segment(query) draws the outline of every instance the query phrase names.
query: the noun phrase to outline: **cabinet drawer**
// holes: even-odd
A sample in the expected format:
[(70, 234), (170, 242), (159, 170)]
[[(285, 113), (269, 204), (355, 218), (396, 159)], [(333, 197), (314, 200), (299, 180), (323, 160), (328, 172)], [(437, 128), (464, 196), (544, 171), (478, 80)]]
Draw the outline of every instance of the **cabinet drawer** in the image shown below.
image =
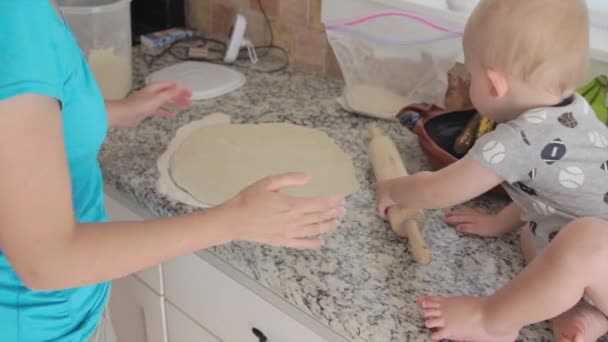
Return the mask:
[(162, 295), (164, 294), (163, 288), (162, 277), (162, 272), (161, 265), (157, 265), (139, 272), (135, 273), (135, 276), (156, 292), (157, 294)]
[(182, 313), (170, 303), (165, 303), (167, 327), (168, 342), (221, 342), (219, 340), (203, 328)]
[[(111, 197), (106, 195), (104, 196), (106, 212), (109, 220), (112, 221), (140, 221), (144, 219), (136, 214), (124, 205)], [(163, 293), (161, 265), (158, 265), (137, 273), (134, 275), (148, 286), (154, 290), (157, 294), (162, 295)]]
[(196, 255), (190, 255), (173, 260), (163, 265), (164, 286), (166, 299), (179, 308), (198, 323), (207, 328), (223, 341), (232, 342), (257, 342), (263, 339), (254, 335), (252, 329), (256, 329), (264, 334), (269, 342), (289, 341), (294, 342), (326, 342), (309, 329), (212, 266)]

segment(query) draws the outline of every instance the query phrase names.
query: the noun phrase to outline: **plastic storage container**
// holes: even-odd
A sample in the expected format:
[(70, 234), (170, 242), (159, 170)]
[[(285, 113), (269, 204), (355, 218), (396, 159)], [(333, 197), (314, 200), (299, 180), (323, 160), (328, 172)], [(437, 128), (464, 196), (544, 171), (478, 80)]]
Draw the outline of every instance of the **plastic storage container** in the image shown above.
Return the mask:
[[(442, 105), (448, 82), (446, 74), (456, 62), (463, 62), (462, 43), (461, 39), (464, 28), (472, 7), (477, 0), (419, 0), (327, 0), (322, 2), (322, 20), (325, 25), (329, 41), (336, 55), (346, 83), (347, 87), (364, 83), (385, 87), (409, 99), (414, 103), (424, 102)], [(587, 81), (595, 76), (608, 73), (608, 24), (607, 0), (588, 0), (591, 17), (591, 66), (586, 77)], [(457, 9), (450, 5), (458, 4)]]
[(109, 99), (122, 99), (130, 92), (132, 85), (132, 60), (130, 0), (63, 0), (61, 8), (82, 50), (102, 91), (104, 98)]

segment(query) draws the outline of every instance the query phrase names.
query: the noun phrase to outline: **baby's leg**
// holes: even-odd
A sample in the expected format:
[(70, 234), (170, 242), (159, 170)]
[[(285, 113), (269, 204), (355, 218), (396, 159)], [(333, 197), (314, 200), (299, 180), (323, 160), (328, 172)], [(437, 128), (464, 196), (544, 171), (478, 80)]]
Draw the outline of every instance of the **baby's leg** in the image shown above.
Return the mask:
[(439, 329), (432, 336), (434, 340), (447, 339), (462, 341), (514, 341), (520, 329), (524, 326), (556, 317), (574, 307), (586, 293), (603, 313), (608, 313), (608, 234), (608, 222), (596, 219), (581, 219), (566, 225), (545, 251), (536, 257), (514, 280), (491, 296), (482, 298), (458, 297), (454, 298), (424, 297), (420, 299), (426, 318), (426, 327)]
[(583, 300), (568, 311), (553, 319), (553, 330), (556, 342), (595, 342), (602, 336), (608, 332), (608, 319), (597, 309)]
[[(574, 307), (557, 317), (553, 319), (553, 330), (556, 342), (594, 342), (600, 337), (608, 332), (608, 320), (602, 313), (585, 301), (581, 301)], [(525, 225), (521, 231), (521, 248), (527, 265), (530, 264), (534, 258), (536, 253), (534, 243), (534, 237), (528, 225)]]
[(536, 252), (534, 244), (534, 238), (528, 223), (521, 228), (520, 240), (522, 252), (526, 263), (526, 265), (530, 264), (535, 257), (536, 256)]

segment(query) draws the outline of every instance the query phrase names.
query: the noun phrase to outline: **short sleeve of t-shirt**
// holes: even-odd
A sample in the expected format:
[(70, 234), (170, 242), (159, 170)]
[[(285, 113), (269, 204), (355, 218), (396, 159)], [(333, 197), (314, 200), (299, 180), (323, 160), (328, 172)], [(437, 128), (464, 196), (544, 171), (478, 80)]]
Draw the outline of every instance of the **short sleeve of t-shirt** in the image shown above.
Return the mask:
[[(37, 1), (25, 0), (21, 3), (16, 1), (0, 2), (0, 73), (0, 101), (19, 95), (28, 94), (36, 94), (49, 96), (58, 99), (61, 103), (63, 99), (62, 88), (66, 72), (62, 66), (63, 62), (57, 60), (56, 56), (61, 55), (58, 51), (56, 31), (61, 29), (61, 22), (58, 16), (53, 17), (39, 12), (47, 12), (52, 10), (52, 6), (43, 6)], [(42, 20), (35, 20), (31, 18), (46, 18)]]
[(468, 156), (481, 163), (492, 171), (508, 183), (512, 184), (522, 180), (527, 177), (532, 168), (531, 163), (532, 157), (534, 152), (524, 130), (517, 121), (513, 121), (503, 124), (499, 124), (495, 130), (479, 138), (468, 154)]

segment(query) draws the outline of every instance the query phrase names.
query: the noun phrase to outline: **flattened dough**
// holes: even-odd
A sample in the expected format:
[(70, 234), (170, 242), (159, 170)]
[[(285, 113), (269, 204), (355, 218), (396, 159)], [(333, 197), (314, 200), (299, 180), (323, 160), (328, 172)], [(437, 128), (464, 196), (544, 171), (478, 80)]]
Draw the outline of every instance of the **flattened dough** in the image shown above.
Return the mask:
[(347, 195), (357, 191), (359, 186), (350, 157), (339, 148), (330, 137), (322, 131), (284, 123), (272, 123), (253, 125), (216, 125), (199, 128), (190, 135), (173, 154), (170, 164), (170, 173), (175, 184), (201, 202), (210, 205), (218, 205), (228, 200), (249, 185), (267, 176), (290, 172), (307, 172), (313, 176), (309, 184), (299, 188), (286, 189), (286, 193), (297, 196), (313, 196), (339, 194)]
[(159, 175), (156, 184), (157, 190), (162, 194), (173, 200), (199, 208), (208, 208), (208, 205), (197, 200), (176, 185), (170, 175), (170, 162), (172, 156), (186, 138), (201, 127), (222, 124), (230, 124), (231, 120), (230, 116), (222, 113), (214, 113), (206, 116), (202, 119), (188, 123), (179, 128), (175, 136), (168, 146), (166, 150), (159, 158), (157, 164)]
[(337, 100), (345, 110), (367, 116), (390, 120), (396, 120), (396, 116), (400, 110), (415, 102), (384, 87), (370, 84), (357, 84), (346, 88), (344, 92), (343, 98)]

